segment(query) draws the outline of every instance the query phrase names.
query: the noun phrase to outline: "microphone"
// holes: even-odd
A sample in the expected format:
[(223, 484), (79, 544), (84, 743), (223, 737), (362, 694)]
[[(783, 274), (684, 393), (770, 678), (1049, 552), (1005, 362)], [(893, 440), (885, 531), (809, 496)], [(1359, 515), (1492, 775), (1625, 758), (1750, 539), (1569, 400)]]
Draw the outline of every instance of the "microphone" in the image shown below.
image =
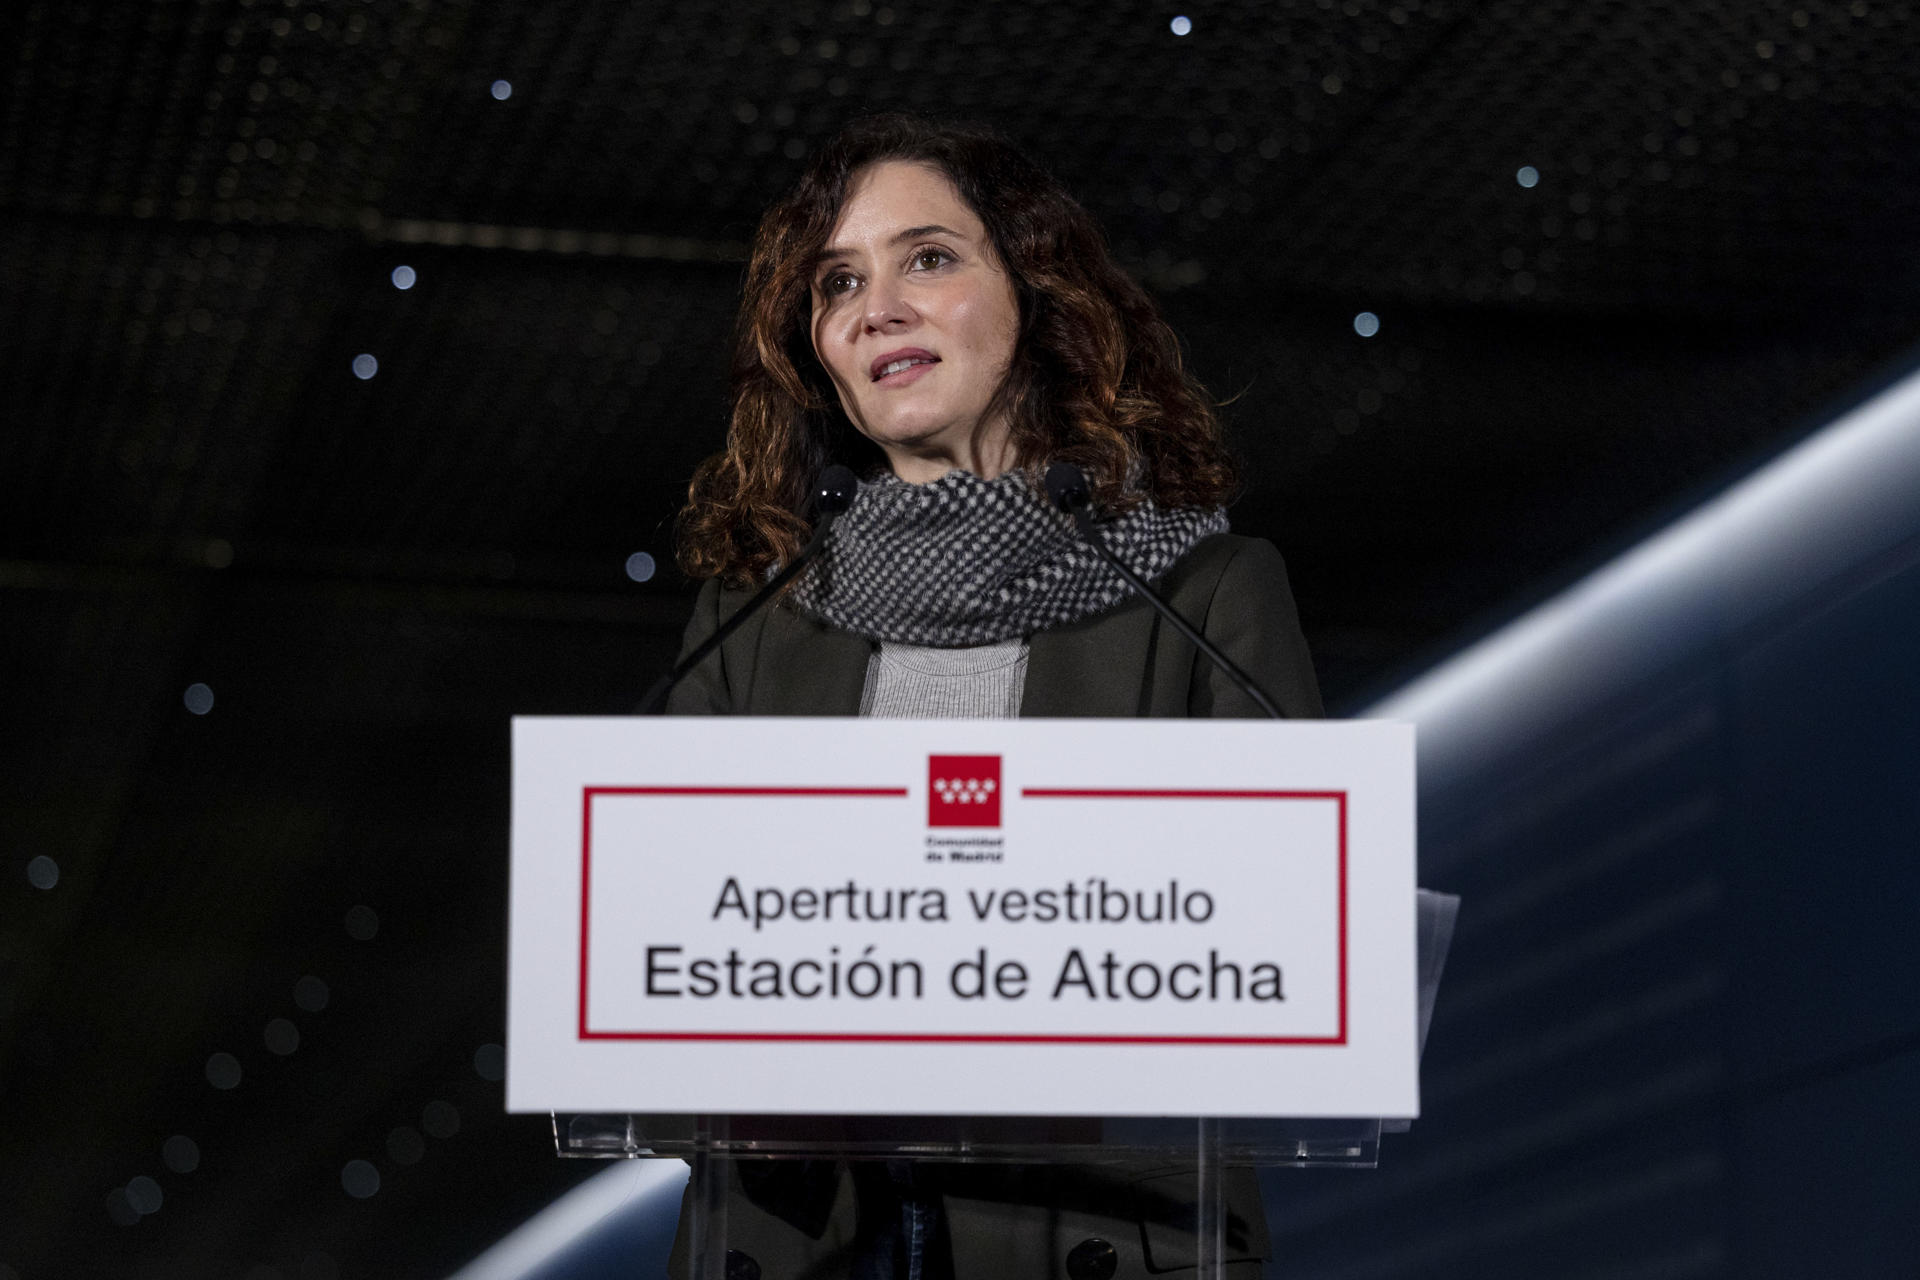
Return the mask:
[(1133, 570), (1119, 559), (1106, 544), (1094, 522), (1090, 487), (1082, 470), (1071, 462), (1059, 461), (1049, 467), (1043, 479), (1047, 494), (1056, 507), (1071, 515), (1086, 542), (1172, 625), (1222, 671), (1253, 701), (1273, 719), (1285, 718), (1274, 703), (1243, 670), (1179, 614)]
[(714, 633), (679, 661), (650, 688), (635, 712), (641, 715), (659, 714), (671, 689), (747, 620), (782, 590), (824, 546), (833, 523), (852, 505), (858, 486), (851, 469), (836, 463), (821, 470), (810, 495), (818, 519), (813, 534), (801, 552), (744, 605), (716, 629)]

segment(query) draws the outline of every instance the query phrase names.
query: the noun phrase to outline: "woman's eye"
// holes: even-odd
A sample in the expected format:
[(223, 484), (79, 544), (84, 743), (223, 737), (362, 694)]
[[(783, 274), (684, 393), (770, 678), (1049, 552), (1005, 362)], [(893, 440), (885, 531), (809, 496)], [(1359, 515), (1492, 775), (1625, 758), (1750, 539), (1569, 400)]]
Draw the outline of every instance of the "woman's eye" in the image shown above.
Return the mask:
[(945, 250), (929, 247), (917, 250), (913, 256), (913, 267), (919, 270), (934, 270), (944, 265), (953, 259)]
[(822, 278), (819, 286), (821, 293), (830, 297), (841, 295), (852, 289), (858, 282), (849, 272), (833, 272)]

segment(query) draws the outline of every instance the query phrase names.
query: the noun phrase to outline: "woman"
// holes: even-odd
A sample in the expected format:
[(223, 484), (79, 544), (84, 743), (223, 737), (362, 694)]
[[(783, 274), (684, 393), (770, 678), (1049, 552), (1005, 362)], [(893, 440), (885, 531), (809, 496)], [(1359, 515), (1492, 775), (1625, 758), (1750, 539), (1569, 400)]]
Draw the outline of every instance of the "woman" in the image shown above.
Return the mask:
[[(682, 567), (706, 582), (685, 638), (689, 650), (709, 635), (806, 541), (808, 487), (826, 464), (845, 463), (863, 478), (857, 498), (785, 599), (744, 625), (672, 692), (670, 713), (920, 716), (1219, 716), (1260, 714), (1248, 698), (1100, 562), (1046, 499), (1037, 478), (1051, 462), (1072, 461), (1089, 475), (1108, 543), (1256, 681), (1288, 716), (1318, 716), (1320, 699), (1279, 554), (1268, 542), (1228, 535), (1222, 508), (1235, 478), (1207, 395), (1182, 368), (1177, 342), (1146, 294), (1113, 264), (1093, 220), (1054, 180), (996, 135), (887, 115), (856, 122), (826, 145), (756, 233), (736, 342), (732, 420), (726, 448), (698, 470), (682, 522)], [(727, 1234), (747, 1274), (960, 1275), (1068, 1271), (1124, 1275), (1152, 1262), (1148, 1217), (1180, 1218), (1181, 1205), (1141, 1193), (1139, 1172), (888, 1166), (758, 1168), (738, 1161)], [(1243, 1258), (1263, 1252), (1250, 1179), (1233, 1198)]]

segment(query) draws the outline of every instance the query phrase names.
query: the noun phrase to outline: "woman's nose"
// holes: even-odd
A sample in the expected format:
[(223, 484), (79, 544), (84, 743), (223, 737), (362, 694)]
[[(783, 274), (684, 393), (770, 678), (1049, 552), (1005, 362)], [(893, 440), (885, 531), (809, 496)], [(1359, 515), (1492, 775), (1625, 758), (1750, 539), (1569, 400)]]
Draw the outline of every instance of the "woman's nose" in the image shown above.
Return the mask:
[(899, 326), (912, 320), (915, 315), (898, 282), (885, 281), (869, 284), (864, 299), (865, 307), (863, 319), (868, 328), (876, 330)]

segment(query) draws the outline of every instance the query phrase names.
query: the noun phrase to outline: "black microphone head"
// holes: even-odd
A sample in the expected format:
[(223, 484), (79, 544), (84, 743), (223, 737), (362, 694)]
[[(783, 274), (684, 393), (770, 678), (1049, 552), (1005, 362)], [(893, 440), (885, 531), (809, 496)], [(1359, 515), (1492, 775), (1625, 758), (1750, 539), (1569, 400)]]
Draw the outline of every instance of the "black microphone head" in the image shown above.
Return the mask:
[(1070, 462), (1057, 461), (1048, 468), (1044, 478), (1044, 485), (1050, 500), (1061, 510), (1070, 513), (1091, 503), (1091, 496), (1087, 480), (1081, 469)]
[(853, 502), (857, 489), (857, 481), (851, 470), (844, 465), (834, 464), (823, 469), (817, 479), (813, 494), (816, 510), (823, 515), (837, 515), (847, 510)]

